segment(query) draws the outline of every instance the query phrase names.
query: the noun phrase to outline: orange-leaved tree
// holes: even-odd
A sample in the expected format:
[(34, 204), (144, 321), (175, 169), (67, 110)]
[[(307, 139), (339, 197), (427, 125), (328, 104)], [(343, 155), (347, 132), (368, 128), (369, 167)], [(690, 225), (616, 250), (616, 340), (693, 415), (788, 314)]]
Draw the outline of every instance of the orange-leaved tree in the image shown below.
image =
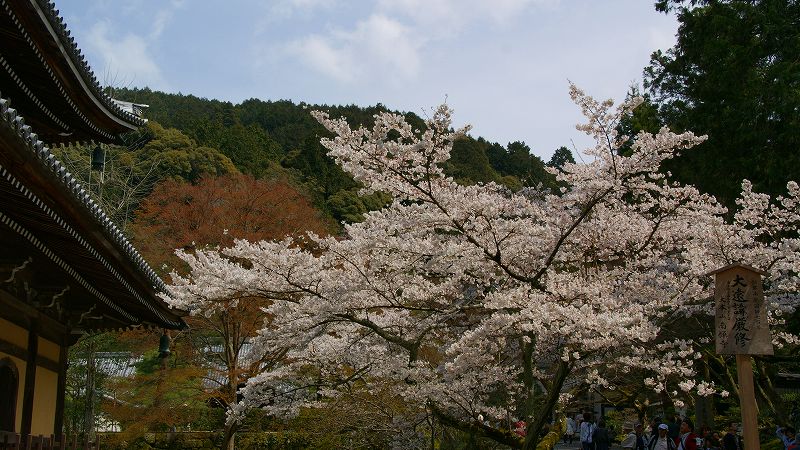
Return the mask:
[(250, 241), (281, 239), (287, 235), (298, 236), (310, 231), (320, 234), (326, 234), (331, 226), (313, 206), (307, 197), (286, 180), (260, 180), (244, 174), (235, 174), (219, 177), (203, 177), (195, 184), (172, 180), (165, 181), (156, 186), (152, 193), (141, 203), (132, 231), (137, 247), (154, 268), (163, 275), (167, 275), (170, 269), (177, 268), (181, 273), (180, 260), (174, 256), (174, 250), (179, 248), (190, 249), (200, 246), (214, 245), (225, 246), (232, 244), (234, 239), (246, 239)]
[[(145, 258), (163, 275), (172, 270), (186, 271), (174, 254), (175, 249), (191, 250), (208, 246), (227, 246), (240, 237), (251, 241), (281, 239), (289, 235), (297, 237), (309, 232), (325, 235), (332, 226), (307, 198), (287, 180), (260, 180), (247, 175), (236, 174), (219, 177), (204, 177), (194, 184), (170, 180), (157, 185), (150, 196), (142, 202), (132, 229), (135, 242)], [(236, 403), (238, 386), (250, 376), (280, 362), (284, 349), (274, 348), (257, 355), (251, 354), (249, 341), (268, 319), (262, 311), (265, 300), (253, 297), (242, 299), (233, 295), (229, 301), (222, 301), (214, 314), (207, 316), (203, 314), (190, 315), (186, 320), (190, 330), (176, 334), (175, 339), (184, 340), (190, 345), (177, 347), (191, 349), (191, 355), (182, 355), (182, 359), (190, 358), (192, 365), (203, 368), (202, 376), (208, 403), (228, 407)], [(226, 425), (224, 447), (232, 448), (236, 425)]]

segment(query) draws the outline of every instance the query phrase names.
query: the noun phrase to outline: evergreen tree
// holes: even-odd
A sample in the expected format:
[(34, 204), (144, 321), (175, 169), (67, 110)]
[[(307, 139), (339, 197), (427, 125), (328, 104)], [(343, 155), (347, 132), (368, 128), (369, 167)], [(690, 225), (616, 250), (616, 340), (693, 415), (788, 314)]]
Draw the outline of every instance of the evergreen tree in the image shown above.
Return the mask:
[(645, 85), (664, 123), (677, 130), (692, 129), (696, 134), (708, 134), (708, 141), (666, 166), (679, 180), (695, 185), (731, 206), (744, 178), (751, 179), (756, 190), (774, 194), (784, 191), (786, 182), (800, 171), (800, 46), (800, 2), (780, 0), (730, 0), (724, 1), (694, 0), (690, 1), (660, 0), (655, 5), (661, 11), (676, 11), (680, 23), (677, 45), (666, 52), (655, 52), (645, 72)]

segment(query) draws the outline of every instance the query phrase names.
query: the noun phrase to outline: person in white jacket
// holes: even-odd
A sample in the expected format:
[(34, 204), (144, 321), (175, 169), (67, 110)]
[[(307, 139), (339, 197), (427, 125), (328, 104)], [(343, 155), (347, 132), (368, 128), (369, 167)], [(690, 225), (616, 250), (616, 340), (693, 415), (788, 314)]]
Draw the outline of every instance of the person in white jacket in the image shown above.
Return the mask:
[(584, 419), (580, 426), (580, 438), (581, 442), (582, 450), (593, 450), (594, 447), (592, 441), (592, 434), (595, 428), (591, 421), (591, 413), (585, 412), (583, 416)]
[(571, 417), (567, 417), (566, 422), (566, 428), (565, 433), (563, 439), (564, 443), (572, 444), (574, 438), (576, 425), (575, 420)]

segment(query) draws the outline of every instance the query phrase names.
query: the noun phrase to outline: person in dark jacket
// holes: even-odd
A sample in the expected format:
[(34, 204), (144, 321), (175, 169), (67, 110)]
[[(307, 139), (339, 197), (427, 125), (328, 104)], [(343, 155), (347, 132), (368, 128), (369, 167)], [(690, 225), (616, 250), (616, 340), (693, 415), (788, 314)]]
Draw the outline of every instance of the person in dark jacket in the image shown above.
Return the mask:
[(609, 450), (611, 444), (611, 440), (609, 432), (603, 419), (598, 422), (597, 428), (593, 432), (592, 437), (592, 441), (595, 446), (595, 450)]
[(738, 438), (736, 434), (738, 427), (738, 422), (730, 422), (726, 435), (723, 437), (722, 446), (722, 450), (741, 450)]
[(636, 440), (634, 450), (646, 450), (647, 442), (646, 438), (644, 434), (642, 424), (638, 423), (635, 426), (635, 430)]
[(678, 438), (680, 434), (680, 418), (676, 415), (672, 415), (669, 422), (667, 423), (668, 427), (668, 436), (677, 442)]
[(676, 450), (676, 445), (674, 440), (668, 436), (668, 425), (663, 423), (658, 426), (658, 432), (653, 436), (648, 444), (648, 450)]

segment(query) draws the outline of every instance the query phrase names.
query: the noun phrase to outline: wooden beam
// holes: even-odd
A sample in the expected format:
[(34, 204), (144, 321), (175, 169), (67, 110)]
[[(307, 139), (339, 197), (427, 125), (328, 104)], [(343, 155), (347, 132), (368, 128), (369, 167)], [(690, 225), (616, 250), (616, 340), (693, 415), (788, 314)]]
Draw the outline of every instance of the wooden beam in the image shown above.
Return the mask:
[[(15, 344), (4, 340), (5, 339), (0, 338), (0, 352), (13, 356), (24, 361), (28, 361), (28, 353), (26, 349)], [(59, 363), (48, 358), (42, 355), (36, 355), (36, 365), (57, 373), (59, 372)]]
[(38, 322), (33, 321), (28, 330), (28, 344), (26, 364), (23, 403), (20, 433), (24, 436), (30, 435), (32, 423), (32, 416), (34, 404), (36, 365), (36, 358), (38, 354)]
[(31, 321), (37, 321), (41, 326), (40, 335), (49, 340), (56, 343), (61, 342), (68, 329), (66, 325), (47, 315), (38, 310), (34, 307), (18, 299), (3, 289), (0, 289), (0, 317), (9, 321), (21, 327), (28, 329), (30, 325)]
[(758, 425), (757, 419), (758, 409), (755, 398), (754, 388), (753, 371), (750, 355), (736, 354), (737, 371), (739, 384), (740, 404), (743, 429), (744, 448), (749, 449), (760, 449)]

